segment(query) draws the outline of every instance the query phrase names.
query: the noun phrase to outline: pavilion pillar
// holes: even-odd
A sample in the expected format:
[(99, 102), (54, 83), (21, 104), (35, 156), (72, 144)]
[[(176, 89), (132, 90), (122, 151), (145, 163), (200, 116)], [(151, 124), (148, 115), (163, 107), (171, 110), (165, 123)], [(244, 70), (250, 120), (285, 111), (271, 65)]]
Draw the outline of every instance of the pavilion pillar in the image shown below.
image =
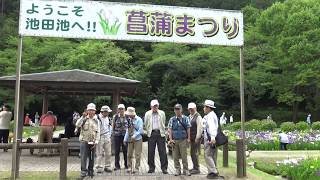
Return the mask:
[(43, 94), (43, 104), (42, 111), (42, 115), (47, 113), (48, 111), (48, 94), (46, 90)]
[(117, 89), (113, 91), (112, 98), (112, 103), (113, 113), (115, 114), (117, 111), (117, 107), (119, 103), (120, 105), (120, 89)]

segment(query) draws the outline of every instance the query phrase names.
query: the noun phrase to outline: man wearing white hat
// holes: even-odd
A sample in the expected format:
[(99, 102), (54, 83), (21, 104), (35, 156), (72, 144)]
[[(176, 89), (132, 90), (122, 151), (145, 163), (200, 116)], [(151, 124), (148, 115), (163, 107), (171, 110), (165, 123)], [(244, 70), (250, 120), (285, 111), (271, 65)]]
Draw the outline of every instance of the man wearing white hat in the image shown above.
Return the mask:
[(118, 112), (113, 118), (113, 124), (112, 122), (114, 139), (115, 157), (115, 166), (114, 170), (118, 170), (121, 168), (120, 165), (120, 149), (122, 149), (124, 158), (124, 164), (126, 169), (128, 169), (127, 158), (127, 146), (125, 146), (124, 141), (124, 137), (126, 133), (126, 131), (128, 127), (128, 119), (125, 115), (125, 108), (124, 104), (119, 104), (118, 107)]
[(218, 130), (218, 118), (216, 114), (213, 110), (216, 108), (214, 104), (214, 101), (210, 100), (205, 100), (203, 109), (205, 114), (206, 114), (203, 119), (204, 129), (204, 138), (205, 154), (205, 158), (208, 170), (208, 173), (207, 178), (210, 179), (214, 179), (219, 178), (219, 174), (216, 166), (217, 164), (217, 149), (215, 146), (215, 138), (217, 134)]
[(154, 173), (155, 171), (155, 161), (154, 163), (155, 155), (155, 149), (157, 145), (159, 155), (160, 157), (161, 167), (163, 174), (168, 174), (167, 170), (168, 166), (168, 161), (166, 151), (165, 125), (166, 121), (166, 117), (164, 111), (160, 110), (159, 109), (159, 104), (158, 100), (155, 99), (150, 102), (151, 109), (145, 113), (144, 123), (144, 127), (147, 133), (148, 138), (149, 136), (148, 143), (148, 161), (149, 169), (148, 173)]
[[(111, 144), (112, 124), (112, 119), (109, 118), (109, 113), (112, 112), (112, 111), (109, 106), (106, 105), (101, 107), (100, 114), (97, 115), (98, 120), (100, 128), (100, 140), (96, 149), (97, 159), (97, 164), (96, 168), (98, 173), (102, 173), (104, 169), (104, 171), (109, 173), (112, 172), (111, 167)], [(104, 158), (104, 164), (103, 161), (103, 156)]]
[[(94, 172), (93, 168), (94, 166), (95, 148), (98, 143), (99, 143), (100, 133), (100, 129), (98, 121), (95, 115), (96, 109), (96, 108), (95, 104), (91, 103), (87, 105), (87, 112), (82, 114), (84, 115), (76, 122), (76, 132), (78, 128), (81, 129), (79, 138), (80, 142), (80, 146), (81, 166), (81, 178), (83, 178), (88, 175), (88, 176), (93, 177), (93, 172)], [(89, 158), (89, 163), (86, 162)]]
[[(135, 173), (139, 171), (141, 154), (142, 152), (142, 143), (143, 125), (143, 121), (140, 117), (136, 115), (135, 108), (131, 107), (128, 107), (126, 113), (126, 114), (129, 118), (128, 128), (126, 132), (126, 134), (124, 140), (125, 143), (128, 144), (128, 164), (129, 168), (128, 172), (131, 173)], [(135, 154), (135, 167), (133, 167), (133, 161), (132, 163), (133, 155), (133, 151)]]
[(189, 117), (191, 125), (191, 130), (190, 128), (191, 136), (191, 146), (190, 151), (191, 157), (193, 164), (193, 169), (191, 169), (190, 173), (193, 174), (198, 174), (200, 173), (198, 155), (199, 157), (200, 141), (203, 129), (202, 119), (201, 115), (197, 112), (197, 108), (195, 103), (192, 102), (188, 104), (188, 110), (190, 114)]

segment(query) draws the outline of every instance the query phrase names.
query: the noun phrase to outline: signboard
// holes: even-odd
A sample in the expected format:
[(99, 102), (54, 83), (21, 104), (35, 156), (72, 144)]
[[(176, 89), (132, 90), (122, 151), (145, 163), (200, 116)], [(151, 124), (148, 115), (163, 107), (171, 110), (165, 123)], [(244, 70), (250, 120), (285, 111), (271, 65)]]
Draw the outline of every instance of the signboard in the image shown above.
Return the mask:
[(76, 1), (21, 0), (20, 7), (20, 12), (19, 35), (24, 36), (59, 37), (70, 38), (102, 39), (159, 42), (169, 42), (195, 44), (204, 44), (234, 46), (242, 46), (244, 42), (243, 37), (243, 14), (238, 11), (218, 10), (184, 7), (164, 6), (137, 4), (106, 2), (92, 1)]

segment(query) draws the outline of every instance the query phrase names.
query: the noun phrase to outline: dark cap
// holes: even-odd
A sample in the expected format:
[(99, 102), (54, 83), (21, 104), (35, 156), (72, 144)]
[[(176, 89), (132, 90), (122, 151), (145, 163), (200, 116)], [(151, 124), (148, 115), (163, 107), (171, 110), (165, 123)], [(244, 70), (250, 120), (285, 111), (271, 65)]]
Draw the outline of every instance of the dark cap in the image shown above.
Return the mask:
[(174, 107), (174, 109), (182, 109), (182, 105), (180, 104), (176, 104)]

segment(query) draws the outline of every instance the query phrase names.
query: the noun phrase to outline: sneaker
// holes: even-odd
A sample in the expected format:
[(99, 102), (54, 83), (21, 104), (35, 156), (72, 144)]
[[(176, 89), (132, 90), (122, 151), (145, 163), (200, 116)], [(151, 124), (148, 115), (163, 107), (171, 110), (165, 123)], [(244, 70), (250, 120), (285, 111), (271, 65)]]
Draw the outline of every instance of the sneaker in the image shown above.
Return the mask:
[(180, 176), (181, 174), (181, 173), (180, 169), (176, 169), (176, 171), (174, 175), (176, 176)]
[(113, 171), (107, 167), (105, 167), (104, 170), (105, 172), (110, 173)]
[(148, 173), (154, 173), (155, 171), (156, 170), (149, 169)]
[(162, 170), (163, 174), (168, 174), (168, 171), (166, 170)]
[(120, 170), (120, 167), (116, 167), (115, 166), (114, 171)]
[(183, 175), (187, 176), (191, 176), (190, 172), (188, 171), (190, 170), (184, 170), (183, 173)]
[(211, 173), (207, 175), (207, 179), (215, 179), (219, 178), (218, 174), (214, 173)]
[(200, 174), (200, 170), (196, 169), (193, 169), (189, 171), (191, 172), (189, 173), (194, 174)]

